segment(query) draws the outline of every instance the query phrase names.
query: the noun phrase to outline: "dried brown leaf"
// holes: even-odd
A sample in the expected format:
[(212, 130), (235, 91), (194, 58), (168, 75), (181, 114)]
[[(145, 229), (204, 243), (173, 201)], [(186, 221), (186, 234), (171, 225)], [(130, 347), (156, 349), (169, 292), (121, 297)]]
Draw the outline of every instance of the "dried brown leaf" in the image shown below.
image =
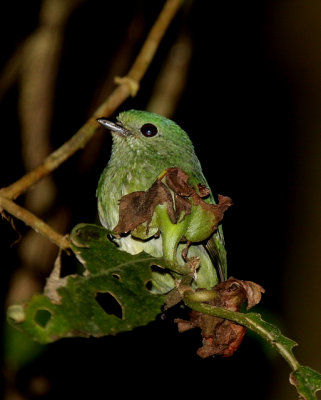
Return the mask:
[(247, 309), (250, 309), (261, 301), (261, 297), (262, 293), (265, 293), (265, 289), (261, 286), (253, 282), (249, 281), (244, 281), (238, 280), (239, 283), (245, 291), (246, 293), (247, 300), (248, 306), (247, 304)]
[(209, 187), (208, 189), (205, 185), (199, 183), (198, 186), (199, 196), (203, 198), (203, 197), (207, 197), (210, 193)]
[[(246, 332), (246, 328), (233, 322), (222, 318), (209, 315), (193, 310), (190, 314), (190, 320), (188, 321), (177, 319), (174, 321), (178, 323), (178, 330), (181, 332), (197, 327), (201, 329), (202, 333), (202, 347), (198, 349), (197, 353), (200, 357), (205, 358), (214, 355), (220, 355), (224, 357), (228, 357), (233, 355), (240, 345)], [(261, 293), (264, 293), (264, 289), (259, 285), (253, 282), (239, 280), (231, 277), (226, 281), (220, 283), (211, 290), (217, 294), (205, 303), (233, 311), (239, 311), (243, 303), (247, 300), (249, 309), (261, 300)], [(205, 289), (197, 289), (197, 293)]]
[(114, 232), (118, 234), (126, 233), (134, 229), (138, 226), (147, 221), (147, 228), (151, 221), (154, 213), (154, 210), (157, 205), (166, 203), (168, 214), (172, 222), (176, 223), (176, 216), (174, 211), (172, 198), (169, 189), (160, 180), (156, 180), (152, 186), (146, 191), (139, 191), (131, 193), (122, 197), (120, 201), (119, 210), (119, 221), (117, 225), (114, 229)]
[(166, 170), (153, 184), (148, 190), (134, 192), (124, 196), (121, 198), (119, 208), (119, 221), (113, 232), (118, 234), (130, 232), (142, 224), (146, 223), (146, 232), (148, 235), (148, 227), (152, 220), (156, 205), (166, 204), (169, 217), (172, 223), (176, 223), (184, 219), (187, 215), (191, 214), (192, 209), (192, 205), (200, 206), (205, 213), (202, 214), (208, 228), (206, 231), (207, 237), (216, 229), (218, 224), (221, 220), (225, 211), (232, 203), (231, 198), (224, 196), (219, 196), (219, 200), (218, 204), (208, 204), (201, 198), (209, 195), (210, 191), (205, 185), (201, 184), (197, 186), (199, 194), (196, 191), (194, 187), (188, 184), (189, 174), (178, 168), (174, 167)]
[(166, 182), (170, 189), (179, 196), (188, 197), (195, 193), (195, 189), (187, 183), (189, 176), (187, 173), (180, 169), (175, 167), (166, 170)]

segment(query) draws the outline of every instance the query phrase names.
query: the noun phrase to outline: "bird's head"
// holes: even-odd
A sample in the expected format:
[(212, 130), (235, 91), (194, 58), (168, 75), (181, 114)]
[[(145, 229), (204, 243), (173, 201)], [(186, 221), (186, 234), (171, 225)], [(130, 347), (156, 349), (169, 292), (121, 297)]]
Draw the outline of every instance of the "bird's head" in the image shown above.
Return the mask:
[(163, 153), (167, 150), (168, 151), (186, 150), (193, 151), (193, 146), (186, 132), (182, 129), (174, 122), (164, 117), (157, 114), (144, 111), (131, 110), (122, 112), (118, 115), (116, 124), (104, 118), (99, 118), (97, 121), (112, 132), (113, 136), (113, 141), (116, 146), (130, 146), (133, 150), (142, 149), (146, 151), (155, 151), (159, 153)]

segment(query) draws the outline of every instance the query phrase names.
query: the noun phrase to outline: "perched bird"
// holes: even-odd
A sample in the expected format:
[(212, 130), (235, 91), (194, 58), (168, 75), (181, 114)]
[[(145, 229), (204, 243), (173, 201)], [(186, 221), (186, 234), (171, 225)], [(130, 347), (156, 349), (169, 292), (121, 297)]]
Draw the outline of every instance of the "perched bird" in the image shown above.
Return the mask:
[[(134, 192), (143, 192), (149, 189), (162, 173), (170, 168), (176, 167), (185, 172), (189, 178), (188, 183), (198, 191), (200, 187), (208, 188), (208, 184), (202, 172), (200, 163), (194, 151), (194, 147), (187, 133), (174, 122), (162, 116), (145, 111), (129, 110), (119, 114), (115, 123), (101, 117), (97, 121), (111, 131), (113, 142), (110, 160), (102, 173), (97, 187), (98, 209), (99, 218), (103, 226), (109, 230), (113, 231), (118, 223), (120, 202), (123, 197)], [(144, 230), (149, 233), (144, 236), (135, 235), (130, 233), (121, 236), (118, 240), (120, 249), (132, 254), (144, 251), (156, 257), (174, 257), (176, 262), (182, 265), (185, 261), (182, 252), (187, 244), (181, 243), (188, 232), (192, 232), (189, 237), (194, 238), (195, 229), (199, 229), (199, 223), (191, 216), (175, 223), (170, 222), (166, 212), (161, 205), (156, 208), (152, 223), (149, 228)], [(200, 265), (196, 277), (197, 287), (210, 288), (218, 283), (216, 268), (222, 281), (227, 278), (226, 254), (222, 229), (220, 224), (217, 230), (209, 237), (201, 238), (203, 242), (191, 243), (188, 249), (188, 257), (200, 257)], [(174, 287), (173, 278), (168, 274), (155, 274), (155, 292), (165, 292)], [(206, 204), (215, 204), (213, 195), (208, 190), (209, 194), (205, 200)], [(192, 210), (191, 214), (198, 214), (196, 205)]]

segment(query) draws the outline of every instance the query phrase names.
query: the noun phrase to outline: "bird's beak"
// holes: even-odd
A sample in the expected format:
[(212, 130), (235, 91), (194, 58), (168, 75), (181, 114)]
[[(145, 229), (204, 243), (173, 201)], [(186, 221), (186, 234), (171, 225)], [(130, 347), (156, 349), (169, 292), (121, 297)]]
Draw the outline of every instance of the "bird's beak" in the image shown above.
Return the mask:
[(129, 131), (123, 127), (121, 123), (120, 122), (116, 123), (110, 121), (104, 118), (98, 118), (97, 121), (99, 123), (107, 129), (108, 129), (119, 134), (124, 136), (128, 136), (129, 135)]

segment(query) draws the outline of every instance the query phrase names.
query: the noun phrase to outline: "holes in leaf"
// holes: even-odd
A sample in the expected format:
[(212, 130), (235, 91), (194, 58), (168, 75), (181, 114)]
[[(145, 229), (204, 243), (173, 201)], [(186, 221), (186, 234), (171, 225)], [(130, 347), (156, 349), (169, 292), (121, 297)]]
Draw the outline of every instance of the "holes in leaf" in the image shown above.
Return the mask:
[(163, 268), (157, 265), (152, 265), (151, 267), (151, 271), (154, 272), (158, 273), (159, 274), (164, 275), (168, 273), (168, 269)]
[(122, 319), (123, 315), (122, 309), (121, 305), (115, 297), (115, 296), (108, 292), (98, 292), (96, 295), (95, 299), (97, 302), (107, 314), (116, 316), (117, 318)]
[(47, 328), (46, 327), (50, 320), (52, 315), (48, 310), (44, 309), (38, 309), (36, 313), (34, 319), (34, 320), (37, 324), (43, 328)]
[(146, 289), (149, 291), (151, 291), (153, 286), (152, 281), (150, 280), (148, 280), (145, 284)]
[(115, 273), (113, 273), (112, 276), (114, 278), (121, 281), (121, 278), (119, 274)]
[(82, 276), (85, 270), (84, 266), (81, 264), (73, 254), (74, 253), (68, 254), (66, 252), (62, 252), (61, 255), (61, 263), (60, 278), (67, 277), (65, 276), (77, 274)]
[(108, 234), (107, 237), (107, 239), (111, 242), (117, 247), (119, 248), (119, 244), (115, 241), (115, 237), (110, 234)]

